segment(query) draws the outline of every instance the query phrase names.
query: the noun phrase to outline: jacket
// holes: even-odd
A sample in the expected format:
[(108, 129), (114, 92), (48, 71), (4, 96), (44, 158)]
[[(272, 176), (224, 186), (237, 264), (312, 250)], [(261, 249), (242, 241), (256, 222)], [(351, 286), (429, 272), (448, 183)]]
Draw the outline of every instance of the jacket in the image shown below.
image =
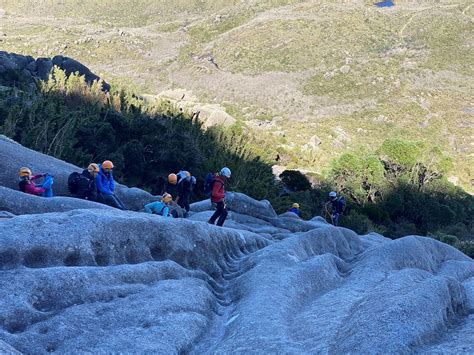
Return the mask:
[(156, 201), (158, 202), (154, 202), (147, 204), (144, 206), (145, 212), (152, 214), (153, 213), (167, 217), (172, 217), (169, 213), (169, 206), (164, 203), (160, 201)]
[(216, 175), (214, 179), (213, 186), (211, 194), (211, 201), (215, 203), (217, 203), (223, 201), (225, 197), (225, 185), (224, 187), (225, 182), (224, 177), (220, 176), (221, 175)]
[(344, 210), (345, 206), (344, 200), (340, 197), (331, 201), (333, 212), (340, 214), (342, 214)]
[(177, 198), (179, 194), (179, 188), (178, 184), (172, 184), (166, 181), (162, 190), (161, 195), (164, 195), (165, 193), (169, 193), (172, 197), (173, 200), (176, 200), (176, 196)]
[(112, 172), (108, 173), (110, 174), (105, 174), (102, 169), (102, 165), (99, 165), (100, 170), (96, 177), (96, 181), (97, 191), (100, 193), (107, 195), (113, 195), (115, 190), (115, 183)]
[(300, 212), (298, 208), (294, 207), (293, 207), (288, 211), (294, 213), (299, 216), (300, 214)]
[(178, 195), (180, 199), (188, 199), (191, 194), (193, 185), (192, 184), (191, 179), (187, 180), (185, 177), (183, 180), (182, 178), (178, 184)]
[(45, 189), (40, 187), (38, 187), (32, 182), (37, 179), (45, 176), (41, 174), (39, 175), (32, 176), (29, 180), (31, 181), (27, 181), (26, 179), (22, 179), (19, 183), (20, 190), (26, 193), (39, 196), (42, 196), (45, 191)]
[(96, 180), (86, 168), (82, 173), (78, 181), (76, 197), (83, 199), (89, 199), (87, 200), (97, 201), (97, 193)]

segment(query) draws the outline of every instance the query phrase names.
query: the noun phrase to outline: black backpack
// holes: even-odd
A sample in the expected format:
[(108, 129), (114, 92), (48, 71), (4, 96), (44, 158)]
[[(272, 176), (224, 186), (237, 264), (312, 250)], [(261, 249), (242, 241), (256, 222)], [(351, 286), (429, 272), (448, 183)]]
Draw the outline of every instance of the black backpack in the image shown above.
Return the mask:
[(68, 178), (68, 186), (69, 192), (73, 195), (77, 194), (78, 190), (78, 183), (81, 177), (81, 174), (77, 172), (74, 172), (70, 174)]

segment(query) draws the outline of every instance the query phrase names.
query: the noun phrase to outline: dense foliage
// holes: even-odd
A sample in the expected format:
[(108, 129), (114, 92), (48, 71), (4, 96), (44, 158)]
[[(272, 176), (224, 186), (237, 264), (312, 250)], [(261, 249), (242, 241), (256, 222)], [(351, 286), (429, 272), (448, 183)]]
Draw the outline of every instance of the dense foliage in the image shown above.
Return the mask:
[(179, 110), (164, 102), (145, 102), (133, 93), (116, 89), (107, 94), (102, 91), (100, 81), (89, 87), (82, 77), (74, 75), (67, 78), (61, 70), (55, 68), (48, 81), (32, 85), (19, 72), (11, 71), (0, 78), (0, 131), (23, 145), (81, 166), (109, 159), (115, 162), (118, 181), (159, 193), (164, 179), (168, 173), (183, 169), (191, 171), (201, 183), (207, 173), (228, 165), (233, 172), (230, 189), (246, 193), (257, 199), (268, 198), (278, 212), (286, 212), (294, 201), (300, 203), (303, 219), (317, 215), (328, 216), (325, 204), (329, 190), (335, 190), (346, 196), (348, 208), (340, 223), (360, 233), (376, 230), (391, 238), (412, 234), (428, 235), (457, 247), (474, 257), (473, 233), (474, 199), (469, 194), (447, 182), (445, 176), (452, 163), (441, 150), (430, 148), (421, 143), (394, 139), (385, 140), (376, 150), (344, 153), (333, 161), (330, 171), (317, 188), (313, 188), (305, 176), (296, 171), (284, 171), (279, 183), (275, 185), (271, 167), (258, 157), (252, 137), (237, 127), (229, 128), (216, 127), (205, 130), (197, 118)]
[(112, 160), (116, 166), (115, 173), (118, 180), (126, 184), (146, 189), (157, 194), (165, 176), (180, 169), (189, 170), (200, 179), (210, 171), (216, 171), (224, 166), (229, 166), (233, 173), (231, 188), (245, 192), (259, 198), (265, 198), (273, 177), (271, 168), (250, 152), (248, 138), (234, 129), (215, 128), (204, 130), (198, 119), (176, 109), (168, 104), (159, 102), (148, 104), (132, 93), (118, 90), (107, 93), (101, 92), (101, 83), (97, 82), (89, 87), (81, 76), (72, 75), (68, 78), (56, 67), (47, 82), (39, 82), (37, 88), (28, 91), (20, 80), (11, 83), (16, 74), (11, 72), (7, 85), (17, 87), (0, 93), (0, 132), (26, 146), (81, 166), (86, 166), (91, 162), (101, 162), (106, 159)]

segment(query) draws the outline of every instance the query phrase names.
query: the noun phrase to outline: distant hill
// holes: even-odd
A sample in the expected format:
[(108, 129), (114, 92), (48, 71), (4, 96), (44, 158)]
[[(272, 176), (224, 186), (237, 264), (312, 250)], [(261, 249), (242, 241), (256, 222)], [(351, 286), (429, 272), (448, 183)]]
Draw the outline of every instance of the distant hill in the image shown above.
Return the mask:
[(169, 89), (181, 88), (191, 90), (200, 101), (224, 106), (229, 114), (260, 134), (262, 142), (258, 149), (268, 162), (292, 168), (300, 168), (321, 173), (327, 168), (330, 160), (344, 151), (379, 145), (386, 137), (400, 137), (440, 146), (454, 161), (450, 180), (473, 192), (473, 158), (472, 131), (474, 123), (473, 82), (474, 59), (473, 40), (474, 7), (470, 1), (433, 1), (396, 2), (394, 7), (378, 8), (371, 2), (337, 3), (293, 1), (142, 1), (108, 3), (85, 1), (76, 6), (71, 2), (50, 4), (9, 2), (3, 5), (1, 42), (2, 50), (38, 57), (61, 54), (78, 60), (107, 81), (135, 86), (141, 93), (156, 94)]

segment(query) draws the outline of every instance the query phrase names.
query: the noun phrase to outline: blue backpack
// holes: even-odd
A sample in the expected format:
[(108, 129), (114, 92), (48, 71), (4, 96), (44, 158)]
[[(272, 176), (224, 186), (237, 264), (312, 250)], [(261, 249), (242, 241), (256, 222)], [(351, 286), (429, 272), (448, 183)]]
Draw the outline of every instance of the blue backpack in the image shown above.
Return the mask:
[(206, 176), (204, 184), (204, 194), (208, 196), (210, 196), (212, 192), (214, 181), (215, 183), (215, 177), (214, 173), (210, 172), (206, 175)]

